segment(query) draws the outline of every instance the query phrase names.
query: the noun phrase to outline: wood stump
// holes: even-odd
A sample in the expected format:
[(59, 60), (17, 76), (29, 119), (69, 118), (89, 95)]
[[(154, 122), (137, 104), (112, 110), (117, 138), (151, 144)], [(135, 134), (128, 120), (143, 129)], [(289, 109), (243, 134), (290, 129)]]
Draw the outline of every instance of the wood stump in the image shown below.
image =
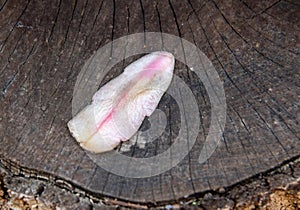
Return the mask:
[[(204, 1), (200, 0), (174, 1), (124, 1), (64, 0), (54, 1), (26, 0), (1, 0), (0, 5), (0, 150), (1, 164), (9, 168), (13, 173), (59, 181), (65, 188), (76, 188), (95, 197), (110, 197), (138, 203), (154, 203), (174, 201), (193, 194), (230, 186), (278, 166), (300, 155), (300, 102), (299, 39), (300, 3), (292, 0), (276, 0), (260, 1), (240, 0), (222, 1), (216, 0)], [(210, 104), (208, 95), (200, 79), (182, 63), (176, 63), (175, 74), (188, 84), (197, 101), (201, 117), (201, 128), (196, 142), (188, 155), (175, 167), (161, 174), (146, 178), (129, 178), (118, 176), (103, 169), (94, 162), (69, 134), (66, 124), (72, 117), (72, 97), (77, 76), (87, 60), (100, 48), (110, 42), (124, 36), (142, 32), (163, 32), (183, 38), (196, 45), (211, 60), (223, 83), (226, 96), (227, 110), (227, 120), (221, 143), (211, 157), (201, 165), (197, 160), (209, 128), (210, 116)], [(163, 138), (141, 148), (134, 144), (125, 154), (129, 156), (143, 158), (153, 156), (157, 153), (162, 152), (172, 145), (180, 124), (178, 107), (170, 95), (165, 95), (158, 106), (166, 113), (168, 125), (163, 134)], [(105, 77), (105, 82), (122, 72), (123, 68), (136, 58), (132, 58), (114, 67)], [(147, 129), (147, 119), (141, 129)]]

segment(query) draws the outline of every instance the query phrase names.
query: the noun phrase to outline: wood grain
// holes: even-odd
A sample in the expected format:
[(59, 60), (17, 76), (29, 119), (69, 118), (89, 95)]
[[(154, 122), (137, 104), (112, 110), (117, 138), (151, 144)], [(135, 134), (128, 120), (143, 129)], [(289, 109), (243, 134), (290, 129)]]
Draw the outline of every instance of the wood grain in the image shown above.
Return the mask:
[[(297, 1), (250, 1), (243, 0), (221, 1), (214, 0), (208, 1), (189, 0), (185, 1), (116, 1), (70, 0), (48, 1), (30, 0), (26, 1), (4, 0), (0, 2), (0, 153), (1, 163), (11, 168), (11, 172), (27, 174), (29, 176), (43, 176), (49, 179), (60, 179), (97, 197), (106, 196), (139, 203), (152, 203), (175, 200), (192, 194), (229, 186), (275, 167), (288, 160), (300, 155), (300, 111), (299, 31), (300, 7)], [(201, 128), (197, 141), (189, 155), (177, 166), (162, 174), (152, 177), (140, 179), (133, 179), (117, 176), (107, 172), (96, 165), (77, 144), (68, 131), (66, 124), (72, 117), (71, 110), (72, 95), (77, 76), (86, 61), (97, 50), (105, 44), (120, 37), (130, 34), (147, 31), (163, 32), (181, 37), (193, 43), (203, 51), (213, 63), (224, 84), (227, 103), (227, 121), (222, 143), (207, 162), (199, 165), (198, 158), (209, 126), (210, 114), (210, 102), (204, 87), (197, 76), (180, 63), (176, 64), (175, 73), (187, 83), (195, 95), (202, 117)], [(164, 110), (168, 118), (168, 125), (162, 138), (144, 149), (133, 147), (131, 152), (126, 154), (131, 156), (144, 157), (152, 156), (168, 148), (178, 133), (179, 117), (177, 105), (171, 97), (165, 96), (160, 105)], [(113, 68), (107, 77), (116, 76), (130, 60)]]

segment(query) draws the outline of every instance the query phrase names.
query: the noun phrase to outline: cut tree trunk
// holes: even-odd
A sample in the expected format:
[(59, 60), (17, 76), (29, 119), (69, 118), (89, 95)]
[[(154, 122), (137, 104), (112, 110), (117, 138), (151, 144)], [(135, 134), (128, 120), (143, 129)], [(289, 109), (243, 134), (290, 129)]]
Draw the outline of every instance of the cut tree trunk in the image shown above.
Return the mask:
[[(30, 177), (44, 177), (51, 180), (59, 180), (96, 197), (106, 196), (127, 201), (143, 203), (154, 203), (177, 200), (193, 194), (230, 186), (255, 175), (273, 168), (300, 155), (300, 61), (299, 57), (300, 11), (299, 2), (291, 0), (281, 1), (274, 0), (264, 1), (241, 0), (221, 1), (217, 0), (207, 1), (188, 0), (184, 1), (126, 1), (62, 0), (58, 1), (24, 0), (0, 0), (0, 153), (1, 163), (11, 169), (12, 173), (20, 173)], [(205, 88), (198, 77), (178, 62), (174, 72), (188, 84), (196, 98), (201, 115), (201, 127), (196, 143), (188, 155), (175, 167), (161, 174), (152, 177), (136, 179), (118, 176), (103, 169), (97, 165), (93, 161), (71, 136), (66, 125), (72, 117), (72, 101), (73, 91), (78, 74), (87, 60), (102, 46), (123, 36), (140, 32), (162, 32), (178, 36), (191, 42), (203, 51), (212, 62), (224, 85), (227, 107), (227, 120), (221, 143), (208, 161), (200, 164), (198, 159), (210, 122), (210, 102)], [(165, 95), (159, 105), (168, 118), (168, 125), (161, 138), (142, 148), (137, 145), (132, 146), (129, 152), (120, 152), (133, 157), (150, 157), (170, 147), (178, 132), (179, 122), (178, 107), (172, 97)], [(107, 75), (106, 80), (118, 75), (127, 64), (118, 65)], [(146, 121), (143, 126), (147, 127)]]

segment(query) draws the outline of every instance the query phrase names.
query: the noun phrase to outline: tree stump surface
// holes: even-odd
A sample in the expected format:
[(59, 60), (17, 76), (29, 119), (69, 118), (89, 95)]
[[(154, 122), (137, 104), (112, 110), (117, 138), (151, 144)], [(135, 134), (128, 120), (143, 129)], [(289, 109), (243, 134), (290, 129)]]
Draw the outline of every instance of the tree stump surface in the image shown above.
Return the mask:
[[(9, 168), (11, 172), (29, 177), (53, 180), (65, 188), (76, 189), (98, 198), (104, 196), (137, 203), (156, 203), (178, 200), (193, 194), (228, 187), (275, 167), (300, 155), (300, 79), (299, 38), (300, 6), (299, 2), (290, 0), (284, 1), (271, 0), (267, 1), (234, 0), (230, 1), (112, 1), (45, 1), (31, 0), (25, 1), (1, 0), (0, 5), (0, 149), (1, 164)], [(182, 64), (176, 63), (175, 73), (188, 84), (196, 98), (201, 114), (201, 128), (196, 143), (189, 154), (175, 167), (160, 175), (140, 179), (121, 177), (108, 172), (95, 164), (71, 136), (66, 125), (72, 117), (72, 99), (74, 86), (78, 75), (84, 64), (100, 47), (122, 36), (145, 31), (169, 33), (183, 38), (193, 43), (203, 51), (212, 62), (223, 82), (227, 106), (227, 120), (221, 143), (211, 157), (205, 163), (199, 164), (198, 159), (209, 126), (210, 114), (210, 102), (205, 88), (198, 78)], [(178, 133), (179, 122), (178, 107), (169, 95), (165, 95), (159, 105), (166, 114), (168, 121), (168, 126), (164, 132), (164, 139), (141, 148), (136, 145), (132, 146), (130, 151), (124, 154), (135, 157), (150, 157), (168, 148)], [(106, 77), (106, 81), (122, 72), (130, 61), (117, 65)]]

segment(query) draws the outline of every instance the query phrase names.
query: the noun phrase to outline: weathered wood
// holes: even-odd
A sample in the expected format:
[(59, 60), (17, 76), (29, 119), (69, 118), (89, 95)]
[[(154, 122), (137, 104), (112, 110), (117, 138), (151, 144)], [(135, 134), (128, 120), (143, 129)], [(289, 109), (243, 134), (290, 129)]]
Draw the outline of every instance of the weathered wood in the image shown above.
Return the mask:
[[(125, 200), (146, 203), (175, 200), (191, 194), (229, 186), (271, 168), (287, 160), (300, 155), (300, 120), (299, 21), (299, 3), (295, 1), (193, 1), (115, 1), (18, 1), (8, 0), (0, 2), (0, 109), (0, 157), (3, 162), (11, 161), (17, 170), (54, 177), (67, 181), (96, 196), (108, 196)], [(175, 71), (191, 88), (196, 98), (203, 118), (202, 126), (197, 141), (189, 155), (177, 166), (161, 175), (142, 179), (133, 179), (116, 176), (97, 166), (76, 143), (67, 130), (66, 124), (71, 118), (71, 104), (73, 90), (77, 76), (85, 62), (94, 52), (105, 44), (125, 35), (146, 31), (153, 31), (169, 33), (184, 38), (198, 46), (212, 61), (224, 84), (227, 102), (227, 121), (222, 143), (207, 162), (199, 165), (198, 157), (202, 147), (204, 138), (208, 131), (210, 116), (210, 103), (204, 87), (194, 73), (187, 70), (184, 65), (177, 63)], [(178, 133), (178, 107), (171, 97), (165, 96), (160, 105), (169, 119), (169, 124), (164, 133), (164, 137), (143, 149), (135, 147), (126, 154), (138, 157), (149, 157), (168, 148)], [(129, 60), (115, 68), (107, 75), (106, 80), (120, 73)]]

